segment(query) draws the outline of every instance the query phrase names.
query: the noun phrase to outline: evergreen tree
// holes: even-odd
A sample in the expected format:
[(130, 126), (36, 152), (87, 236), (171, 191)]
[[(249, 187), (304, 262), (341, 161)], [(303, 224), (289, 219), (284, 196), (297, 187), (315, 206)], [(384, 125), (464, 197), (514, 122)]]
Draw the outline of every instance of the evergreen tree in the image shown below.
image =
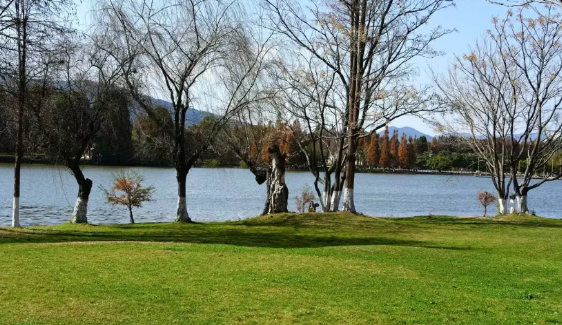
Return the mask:
[(415, 168), (416, 160), (416, 151), (415, 140), (413, 140), (411, 136), (408, 139), (408, 165), (411, 169)]
[(382, 147), (381, 154), (379, 162), (380, 163), (378, 164), (384, 168), (386, 168), (390, 167), (390, 150), (388, 126), (387, 128), (386, 126), (382, 140)]
[(415, 148), (416, 154), (422, 154), (427, 151), (428, 151), (428, 142), (426, 137), (424, 136), (419, 137), (421, 138), (417, 138), (413, 141), (415, 141)]
[(398, 154), (398, 166), (401, 168), (408, 168), (409, 162), (409, 156), (407, 139), (404, 133), (403, 134), (399, 145)]

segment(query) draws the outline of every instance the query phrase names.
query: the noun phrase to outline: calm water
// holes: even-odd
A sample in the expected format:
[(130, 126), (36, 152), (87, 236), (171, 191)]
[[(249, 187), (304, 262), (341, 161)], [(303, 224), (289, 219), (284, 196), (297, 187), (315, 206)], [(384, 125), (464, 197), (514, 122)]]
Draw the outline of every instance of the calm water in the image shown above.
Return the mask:
[[(355, 192), (357, 210), (368, 215), (381, 216), (405, 216), (439, 214), (465, 216), (482, 214), (482, 209), (476, 198), (476, 192), (480, 190), (494, 191), (490, 179), (465, 176), (357, 174)], [(232, 169), (197, 169), (191, 171), (188, 176), (188, 212), (194, 221), (212, 221), (235, 220), (256, 216), (262, 211), (265, 195), (265, 186), (256, 184), (253, 176), (248, 170)], [(77, 192), (77, 186), (71, 174), (64, 168), (28, 165), (22, 168), (21, 219), (22, 225), (60, 224), (70, 219)], [(136, 222), (173, 222), (177, 197), (177, 186), (175, 180), (175, 170), (170, 168), (136, 168), (146, 177), (145, 185), (153, 185), (156, 189), (153, 201), (145, 203), (142, 208), (134, 210)], [(106, 204), (100, 184), (108, 188), (111, 184), (112, 172), (119, 169), (104, 167), (85, 167), (84, 174), (95, 182), (90, 196), (88, 216), (89, 223), (128, 223), (128, 212), (125, 207)], [(529, 208), (542, 216), (562, 219), (562, 180), (546, 183), (530, 193)], [(11, 165), (0, 165), (0, 226), (10, 225), (13, 184), (13, 171)], [(289, 210), (297, 210), (293, 198), (304, 186), (313, 184), (313, 177), (308, 172), (290, 172), (285, 176), (290, 191)]]

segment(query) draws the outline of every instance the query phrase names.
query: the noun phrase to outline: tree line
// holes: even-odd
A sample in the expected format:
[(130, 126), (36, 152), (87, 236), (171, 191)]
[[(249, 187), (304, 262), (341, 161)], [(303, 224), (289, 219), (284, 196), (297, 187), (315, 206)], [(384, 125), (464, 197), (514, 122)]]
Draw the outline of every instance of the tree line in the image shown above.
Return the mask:
[[(440, 26), (428, 29), (428, 21), (436, 14), (455, 5), (451, 0), (320, 1), (272, 0), (241, 1), (233, 0), (97, 1), (92, 9), (93, 23), (86, 33), (72, 26), (75, 9), (71, 1), (11, 0), (0, 5), (1, 70), (0, 146), (15, 153), (13, 226), (19, 226), (20, 174), (24, 152), (41, 153), (67, 167), (77, 180), (78, 194), (71, 222), (87, 223), (87, 205), (93, 182), (80, 169), (85, 160), (103, 159), (102, 149), (118, 153), (125, 159), (165, 162), (175, 168), (178, 193), (176, 221), (190, 222), (186, 199), (186, 177), (195, 164), (214, 155), (240, 161), (268, 191), (263, 213), (287, 212), (288, 192), (283, 175), (287, 166), (300, 165), (311, 171), (322, 211), (344, 210), (355, 213), (354, 190), (355, 172), (360, 169), (474, 168), (474, 158), (487, 166), (502, 204), (512, 183), (524, 213), (527, 191), (538, 186), (529, 182), (538, 169), (559, 152), (558, 94), (555, 89), (560, 76), (559, 19), (552, 6), (541, 19), (526, 19), (520, 10), (514, 25), (509, 18), (494, 21), (496, 28), (474, 52), (459, 58), (448, 77), (435, 76), (435, 85), (417, 86), (414, 80), (418, 72), (414, 58), (440, 56), (430, 45), (454, 31)], [(398, 134), (378, 136), (376, 132), (401, 116), (433, 114), (436, 126), (454, 136), (427, 143), (427, 138), (412, 139)], [(188, 118), (195, 108), (211, 113), (200, 123), (192, 126)], [(559, 165), (544, 182), (561, 177)], [(522, 183), (518, 179), (522, 160), (526, 160)], [(458, 134), (467, 124), (471, 137)]]

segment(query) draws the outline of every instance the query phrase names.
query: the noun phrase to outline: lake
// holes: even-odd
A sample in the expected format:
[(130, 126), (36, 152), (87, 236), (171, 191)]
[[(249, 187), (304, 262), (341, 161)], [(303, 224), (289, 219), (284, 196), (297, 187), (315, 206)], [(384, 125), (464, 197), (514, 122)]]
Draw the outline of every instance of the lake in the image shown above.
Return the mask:
[[(399, 217), (431, 214), (436, 215), (472, 216), (482, 215), (483, 209), (477, 199), (477, 191), (483, 190), (494, 192), (491, 179), (468, 176), (432, 175), (368, 174), (357, 174), (355, 183), (356, 207), (358, 211), (368, 215), (387, 217)], [(257, 185), (250, 171), (241, 169), (213, 169), (195, 168), (189, 174), (187, 180), (187, 200), (189, 216), (196, 222), (237, 220), (255, 216), (262, 212), (265, 196), (265, 185)], [(77, 185), (71, 174), (63, 167), (27, 165), (22, 167), (21, 210), (21, 226), (58, 224), (66, 222), (70, 219), (77, 194)], [(169, 222), (174, 220), (177, 197), (177, 187), (174, 168), (134, 168), (145, 176), (145, 185), (153, 185), (156, 189), (152, 201), (144, 203), (143, 207), (134, 210), (136, 222)], [(129, 221), (126, 207), (107, 204), (100, 186), (111, 187), (112, 172), (121, 169), (114, 167), (85, 166), (84, 171), (85, 176), (92, 179), (94, 183), (88, 206), (88, 219), (91, 224), (125, 223)], [(544, 217), (562, 218), (562, 181), (549, 182), (530, 192), (529, 208)], [(11, 222), (13, 183), (13, 165), (0, 165), (0, 226), (9, 226)], [(289, 188), (289, 210), (296, 211), (295, 198), (304, 186), (313, 184), (313, 176), (307, 172), (288, 172), (285, 179)], [(488, 212), (495, 213), (495, 207), (490, 207)]]

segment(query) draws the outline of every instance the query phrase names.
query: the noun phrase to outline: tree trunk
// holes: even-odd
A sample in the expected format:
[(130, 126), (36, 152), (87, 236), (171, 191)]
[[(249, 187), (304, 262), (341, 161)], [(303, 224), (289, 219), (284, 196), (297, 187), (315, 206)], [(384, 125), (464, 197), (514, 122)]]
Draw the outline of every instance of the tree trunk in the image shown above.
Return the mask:
[(263, 210), (262, 215), (266, 215), (269, 214), (270, 202), (271, 182), (271, 174), (270, 169), (269, 167), (266, 173), (266, 182), (265, 180), (266, 188), (266, 199)]
[(354, 201), (353, 188), (350, 188), (346, 186), (344, 194), (344, 198), (343, 211), (346, 211), (352, 213), (356, 213), (356, 210), (354, 205)]
[(135, 223), (134, 220), (133, 216), (132, 207), (129, 206), (128, 209), (129, 209), (130, 217), (130, 223), (133, 224)]
[(335, 212), (339, 210), (339, 205), (341, 194), (340, 188), (341, 188), (340, 170), (337, 168), (334, 175), (334, 182), (330, 191), (329, 204), (329, 212)]
[(326, 200), (328, 193), (328, 185), (326, 182), (330, 180), (326, 177), (329, 177), (329, 174), (326, 174), (324, 178), (323, 187), (323, 192), (320, 188), (319, 185), (320, 181), (318, 171), (314, 171), (316, 172), (315, 177), (314, 186), (317, 196), (318, 194), (318, 199), (319, 203), (318, 204), (320, 207), (322, 212), (327, 212), (327, 207)]
[(329, 212), (330, 208), (330, 197), (328, 189), (323, 192), (323, 194), (320, 201), (321, 203), (321, 207), (323, 212)]
[(241, 157), (255, 177), (255, 181), (260, 185), (261, 185), (266, 182), (266, 189), (267, 193), (264, 208), (262, 212), (262, 215), (266, 215), (268, 213), (269, 209), (269, 167), (266, 169), (262, 168), (258, 168), (249, 160), (244, 159), (242, 155), (239, 157)]
[(176, 222), (187, 222), (189, 223), (193, 221), (189, 217), (187, 210), (186, 195), (186, 185), (187, 171), (181, 170), (177, 170), (178, 194), (178, 200), (176, 216)]
[(87, 218), (87, 206), (90, 194), (93, 184), (92, 180), (85, 178), (80, 167), (80, 156), (73, 159), (67, 160), (67, 166), (71, 171), (77, 182), (79, 187), (78, 196), (75, 205), (70, 223), (88, 223)]
[(22, 132), (20, 120), (18, 123), (17, 137), (16, 150), (15, 162), (14, 173), (14, 187), (13, 204), (12, 223), (12, 227), (21, 227), (20, 222), (20, 193), (21, 171), (21, 161), (23, 154)]
[(521, 213), (527, 213), (529, 212), (528, 208), (527, 199), (527, 195), (519, 195), (521, 196), (516, 196), (516, 198), (518, 210)]
[(503, 215), (507, 214), (507, 208), (506, 199), (500, 198), (498, 198), (498, 213), (499, 215)]
[(13, 199), (13, 204), (12, 223), (12, 227), (21, 227), (20, 223), (19, 212), (19, 206), (20, 208), (19, 201), (19, 196), (14, 196)]
[[(347, 161), (345, 174), (346, 174), (345, 186), (344, 199), (343, 210), (352, 213), (356, 213), (356, 209), (354, 203), (354, 197), (353, 193), (354, 187), (354, 181), (356, 158), (355, 156), (356, 152), (356, 144), (355, 135), (354, 131), (350, 131), (350, 136), (349, 140)], [(350, 130), (353, 130), (353, 127), (350, 127)]]
[(342, 190), (345, 183), (346, 178), (346, 174), (341, 175), (341, 170), (337, 170), (335, 174), (334, 187), (333, 185), (330, 201), (331, 199), (331, 208), (330, 212), (337, 212), (339, 209), (340, 202), (341, 200)]
[(353, 194), (354, 186), (356, 163), (356, 154), (358, 141), (359, 127), (359, 107), (362, 88), (362, 78), (365, 60), (364, 51), (366, 41), (363, 37), (365, 27), (365, 17), (367, 8), (363, 7), (366, 3), (362, 4), (358, 1), (355, 1), (350, 4), (351, 31), (350, 66), (348, 100), (347, 104), (348, 110), (348, 134), (347, 161), (345, 173), (346, 177), (343, 210), (352, 213), (356, 213)]
[(91, 189), (93, 185), (92, 180), (86, 178), (79, 183), (79, 190), (78, 195), (72, 216), (71, 223), (88, 223), (87, 218), (87, 206)]
[(321, 192), (319, 187), (317, 185), (318, 182), (314, 183), (317, 190), (318, 195), (320, 196), (319, 199), (322, 210), (322, 212), (328, 212), (330, 211), (331, 203), (331, 172), (330, 170), (326, 170), (324, 174), (323, 187), (323, 191)]
[(289, 194), (288, 189), (285, 183), (285, 156), (280, 153), (279, 146), (275, 145), (269, 148), (270, 164), (270, 170), (268, 184), (268, 195), (269, 205), (268, 214), (288, 212), (287, 206), (288, 204), (288, 196)]
[(17, 30), (18, 67), (18, 100), (17, 123), (17, 134), (15, 158), (14, 179), (13, 211), (12, 216), (12, 227), (20, 227), (20, 201), (21, 163), (23, 156), (23, 124), (27, 87), (27, 49), (28, 39), (27, 28), (28, 18), (19, 16), (24, 9), (20, 7), (20, 2), (16, 0), (15, 5), (16, 13), (18, 17), (15, 22)]
[(332, 195), (330, 199), (330, 212), (337, 212), (339, 209), (340, 202), (341, 196), (341, 192), (334, 184), (334, 190), (332, 191)]
[(21, 169), (21, 161), (23, 157), (23, 105), (20, 105), (18, 113), (18, 122), (17, 137), (15, 158), (14, 175), (14, 187), (13, 204), (12, 223), (12, 227), (20, 227), (20, 204), (19, 206), (20, 198)]

